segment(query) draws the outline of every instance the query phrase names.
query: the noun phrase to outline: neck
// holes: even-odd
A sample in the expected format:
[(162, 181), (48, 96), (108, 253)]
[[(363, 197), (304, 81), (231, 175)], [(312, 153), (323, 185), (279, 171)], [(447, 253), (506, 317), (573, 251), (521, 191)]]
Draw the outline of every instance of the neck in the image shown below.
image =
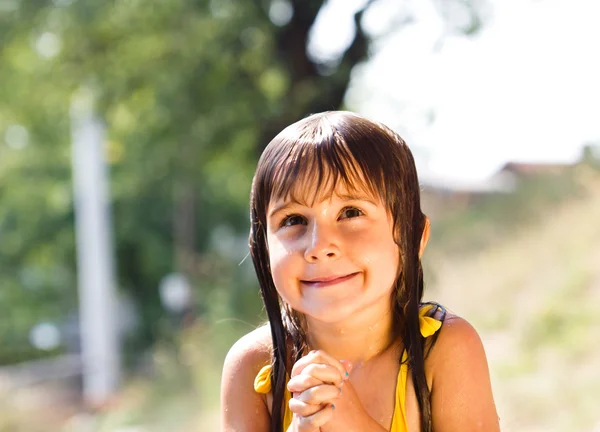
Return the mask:
[(393, 310), (389, 301), (384, 308), (376, 307), (361, 311), (341, 321), (334, 323), (319, 321), (307, 316), (306, 320), (307, 326), (307, 341), (310, 349), (322, 350), (340, 360), (348, 360), (357, 367), (380, 355), (390, 347), (396, 339), (394, 328)]

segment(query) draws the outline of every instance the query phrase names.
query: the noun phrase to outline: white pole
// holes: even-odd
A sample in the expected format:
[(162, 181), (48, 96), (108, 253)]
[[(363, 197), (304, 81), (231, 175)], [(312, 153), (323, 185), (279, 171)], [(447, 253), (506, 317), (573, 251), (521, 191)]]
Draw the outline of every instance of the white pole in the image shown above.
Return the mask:
[(94, 114), (94, 98), (91, 90), (83, 88), (74, 97), (71, 105), (72, 157), (77, 255), (80, 328), (81, 336), (81, 357), (83, 372), (83, 392), (84, 400), (94, 406), (104, 404), (117, 388), (120, 376), (120, 360), (117, 327), (114, 269), (112, 254), (112, 234), (109, 209), (107, 173), (104, 161), (104, 127)]

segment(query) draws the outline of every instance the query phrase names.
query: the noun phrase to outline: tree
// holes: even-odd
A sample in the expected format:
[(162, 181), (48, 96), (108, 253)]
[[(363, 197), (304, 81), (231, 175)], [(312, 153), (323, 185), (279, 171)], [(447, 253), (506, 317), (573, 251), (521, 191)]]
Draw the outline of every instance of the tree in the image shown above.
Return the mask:
[[(7, 142), (0, 155), (0, 236), (3, 246), (0, 263), (8, 320), (19, 325), (0, 323), (21, 345), (26, 345), (26, 331), (38, 320), (55, 320), (76, 308), (75, 264), (70, 159), (69, 103), (72, 93), (83, 85), (94, 90), (98, 101), (97, 110), (108, 126), (107, 152), (110, 163), (119, 287), (133, 298), (143, 318), (138, 340), (143, 347), (156, 339), (162, 314), (157, 288), (162, 276), (176, 269), (192, 276), (198, 301), (208, 308), (212, 293), (224, 291), (234, 313), (256, 317), (258, 298), (254, 280), (236, 268), (246, 251), (243, 239), (247, 232), (247, 198), (257, 154), (280, 129), (307, 114), (342, 107), (352, 68), (368, 58), (370, 42), (360, 19), (375, 0), (367, 1), (355, 15), (355, 37), (334, 66), (320, 64), (306, 53), (307, 39), (325, 0), (257, 1), (225, 0), (123, 0), (114, 2), (58, 0), (40, 2), (14, 2), (14, 8), (0, 11), (1, 60), (0, 125)], [(269, 12), (274, 3), (287, 4), (292, 13), (288, 23), (272, 23)], [(15, 361), (10, 355), (0, 362)]]

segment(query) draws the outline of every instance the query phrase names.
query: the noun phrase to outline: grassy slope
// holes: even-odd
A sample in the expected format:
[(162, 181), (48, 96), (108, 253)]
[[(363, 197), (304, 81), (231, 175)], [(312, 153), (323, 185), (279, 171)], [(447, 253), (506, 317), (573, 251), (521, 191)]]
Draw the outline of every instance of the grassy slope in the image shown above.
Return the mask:
[(435, 272), (435, 280), (428, 285), (427, 297), (444, 303), (452, 310), (472, 322), (479, 331), (486, 347), (503, 431), (590, 431), (600, 426), (600, 414), (597, 408), (600, 389), (600, 347), (597, 342), (600, 328), (597, 309), (600, 302), (600, 174), (587, 170), (578, 173), (577, 178), (586, 192), (582, 196), (569, 198), (538, 213), (538, 217), (500, 236), (479, 250), (454, 255), (449, 251), (435, 251), (426, 265)]

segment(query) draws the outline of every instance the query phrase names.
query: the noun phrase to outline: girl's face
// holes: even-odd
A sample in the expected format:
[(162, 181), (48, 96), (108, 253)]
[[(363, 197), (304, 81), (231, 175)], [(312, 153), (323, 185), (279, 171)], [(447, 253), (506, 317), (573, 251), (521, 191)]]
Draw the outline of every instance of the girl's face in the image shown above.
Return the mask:
[(341, 321), (355, 313), (373, 307), (390, 307), (390, 298), (399, 265), (399, 249), (394, 240), (392, 229), (392, 219), (380, 199), (363, 190), (349, 191), (339, 183), (332, 195), (315, 199), (313, 204), (298, 202), (291, 198), (272, 201), (267, 210), (267, 237), (270, 259), (270, 268), (275, 285), (282, 299), (294, 309), (316, 320), (333, 323)]

